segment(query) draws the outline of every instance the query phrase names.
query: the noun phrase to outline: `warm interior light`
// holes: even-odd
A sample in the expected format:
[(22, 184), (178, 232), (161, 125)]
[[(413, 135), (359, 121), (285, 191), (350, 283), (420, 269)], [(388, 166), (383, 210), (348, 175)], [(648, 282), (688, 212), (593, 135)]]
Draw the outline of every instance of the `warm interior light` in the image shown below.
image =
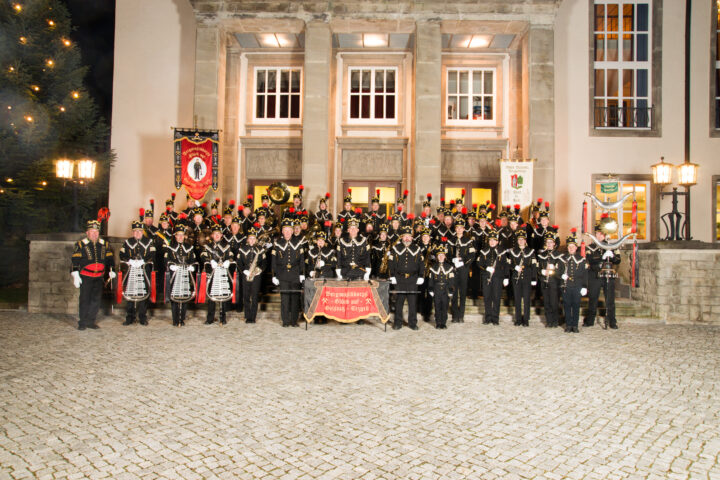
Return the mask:
[(490, 44), (490, 37), (485, 35), (473, 35), (473, 36), (469, 43), (468, 48), (487, 48)]
[(93, 179), (95, 175), (95, 170), (96, 164), (93, 160), (85, 159), (78, 162), (78, 177), (82, 179)]
[(56, 162), (56, 177), (64, 179), (71, 179), (73, 175), (74, 164), (71, 160), (65, 159), (61, 159)]
[(693, 163), (686, 162), (678, 166), (678, 184), (685, 187), (689, 187), (695, 185), (697, 182), (697, 175), (698, 165)]
[(661, 160), (658, 164), (652, 165), (653, 183), (657, 185), (664, 186), (669, 185), (672, 181), (672, 165), (664, 162), (664, 157), (661, 157)]
[(388, 44), (388, 34), (381, 34), (373, 33), (371, 34), (363, 34), (363, 47), (386, 47)]
[(260, 34), (259, 37), (260, 43), (263, 47), (276, 48), (280, 47), (280, 44), (275, 34)]
[(277, 40), (280, 47), (292, 47), (296, 44), (295, 40), (295, 36), (291, 34), (274, 34)]

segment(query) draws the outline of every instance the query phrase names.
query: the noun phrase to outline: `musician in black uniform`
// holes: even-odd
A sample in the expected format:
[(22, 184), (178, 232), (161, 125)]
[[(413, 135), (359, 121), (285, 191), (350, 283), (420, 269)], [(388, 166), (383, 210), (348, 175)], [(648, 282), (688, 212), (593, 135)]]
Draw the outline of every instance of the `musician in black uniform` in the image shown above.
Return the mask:
[(372, 224), (373, 228), (373, 231), (377, 232), (381, 224), (385, 223), (388, 216), (380, 211), (380, 189), (376, 189), (376, 194), (372, 197), (371, 202), (370, 210), (363, 214), (362, 220), (365, 225)]
[(455, 287), (454, 275), (454, 268), (451, 263), (446, 262), (448, 250), (446, 242), (442, 242), (434, 248), (435, 256), (436, 260), (433, 262), (428, 271), (428, 283), (427, 287), (430, 298), (434, 300), (435, 315), (435, 329), (446, 329), (448, 313), (449, 302), (453, 295)]
[(507, 268), (511, 275), (511, 281), (513, 289), (513, 296), (515, 304), (515, 314), (514, 325), (519, 326), (529, 326), (530, 306), (530, 299), (531, 287), (536, 285), (536, 268), (537, 262), (533, 250), (527, 246), (527, 235), (525, 229), (517, 229), (515, 234), (517, 246), (509, 250), (505, 251), (504, 256), (507, 261)]
[(329, 238), (330, 237), (333, 224), (333, 220), (332, 215), (327, 209), (327, 202), (330, 197), (330, 193), (326, 193), (324, 197), (320, 198), (318, 205), (318, 210), (314, 214), (314, 223), (320, 226)]
[(112, 250), (107, 242), (99, 237), (100, 222), (96, 220), (89, 220), (86, 225), (86, 237), (75, 244), (74, 251), (71, 258), (72, 264), (71, 274), (75, 288), (80, 288), (79, 303), (79, 315), (78, 330), (85, 330), (86, 328), (97, 329), (96, 318), (100, 306), (104, 282), (103, 278), (106, 272), (111, 280), (117, 275), (111, 270), (114, 265), (114, 258)]
[[(423, 275), (427, 278), (428, 269), (435, 260), (435, 246), (431, 240), (432, 233), (428, 227), (423, 227), (417, 243), (421, 250), (421, 254), (424, 260), (424, 271)], [(433, 302), (433, 298), (430, 294), (431, 290), (428, 284), (424, 284), (419, 287), (418, 302), (418, 309), (424, 321), (429, 322), (430, 320)]]
[[(170, 301), (171, 306), (173, 326), (184, 326), (187, 309), (187, 302), (173, 301), (172, 292), (176, 282), (184, 281), (177, 274), (180, 266), (186, 266), (190, 277), (192, 276), (197, 267), (197, 261), (194, 248), (190, 243), (185, 241), (185, 226), (177, 224), (174, 230), (174, 237), (170, 244), (164, 247), (164, 262), (167, 267), (168, 273), (168, 278), (166, 284), (165, 295), (166, 301)], [(192, 282), (189, 276), (186, 280), (191, 291)]]
[(348, 221), (352, 218), (356, 218), (356, 214), (352, 208), (352, 189), (348, 187), (348, 194), (344, 197), (343, 202), (343, 210), (337, 214), (337, 222), (342, 224), (344, 228), (344, 231), (347, 231), (348, 225)]
[(348, 222), (348, 234), (347, 238), (340, 238), (337, 248), (337, 263), (336, 274), (339, 279), (351, 280), (363, 280), (368, 281), (371, 273), (370, 243), (367, 238), (359, 236), (359, 222), (357, 218), (351, 218)]
[(170, 221), (169, 211), (167, 211), (160, 215), (158, 228), (155, 233), (154, 238), (155, 251), (154, 266), (156, 273), (156, 287), (158, 296), (161, 298), (164, 293), (164, 278), (166, 269), (163, 256), (164, 254), (164, 247), (169, 244), (172, 240), (173, 235), (172, 228)]
[(248, 230), (246, 239), (238, 245), (236, 256), (237, 268), (241, 273), (242, 293), (242, 299), (245, 318), (245, 323), (255, 323), (257, 314), (262, 276), (267, 258), (267, 252), (263, 245), (258, 244), (257, 239), (258, 231), (254, 226)]
[(392, 245), (400, 241), (400, 229), (402, 225), (402, 216), (396, 213), (390, 217), (390, 224), (388, 230), (388, 239)]
[(276, 239), (273, 243), (271, 262), (271, 269), (273, 274), (272, 283), (280, 288), (281, 294), (281, 315), (283, 327), (298, 326), (298, 319), (300, 312), (301, 295), (299, 291), (304, 281), (305, 252), (303, 243), (292, 243), (294, 221), (287, 218), (281, 221), (281, 238)]
[(403, 226), (400, 231), (402, 240), (390, 250), (388, 259), (391, 284), (396, 285), (397, 292), (410, 292), (408, 293), (396, 293), (396, 299), (393, 329), (397, 330), (403, 327), (403, 306), (406, 300), (408, 304), (408, 319), (409, 329), (418, 330), (417, 323), (417, 294), (413, 293), (417, 291), (419, 285), (424, 284), (424, 260), (422, 256), (420, 247), (412, 242), (412, 230), (410, 226)]
[(371, 249), (370, 253), (372, 270), (372, 276), (381, 279), (388, 279), (387, 268), (381, 272), (381, 268), (383, 265), (383, 258), (386, 258), (388, 252), (391, 246), (387, 236), (388, 230), (388, 225), (385, 223), (381, 223), (378, 228), (377, 235), (371, 245)]
[[(305, 271), (307, 276), (314, 279), (334, 279), (336, 275), (335, 271), (337, 264), (337, 250), (327, 243), (327, 234), (323, 231), (319, 231), (314, 234), (314, 243), (309, 249), (305, 258)], [(318, 316), (313, 320), (317, 324), (323, 324), (327, 323), (327, 318), (323, 316)]]
[(155, 201), (151, 200), (151, 208), (146, 210), (141, 208), (141, 220), (143, 223), (143, 234), (145, 238), (152, 239), (158, 228), (153, 225), (154, 219), (154, 202)]
[(567, 245), (567, 254), (564, 255), (564, 273), (560, 276), (564, 283), (563, 302), (565, 317), (565, 333), (579, 333), (578, 326), (580, 305), (581, 297), (587, 294), (588, 271), (586, 259), (579, 254), (578, 247), (580, 242), (573, 228), (571, 235), (567, 237), (566, 241)]
[[(610, 249), (606, 250), (594, 243), (586, 247), (586, 260), (588, 264), (588, 314), (583, 323), (584, 327), (594, 326), (600, 291), (602, 289), (605, 301), (607, 326), (612, 329), (618, 329), (615, 311), (615, 276), (614, 267), (621, 263), (621, 257)], [(595, 236), (602, 245), (607, 245), (606, 237), (598, 222), (595, 226)], [(608, 271), (603, 272), (602, 265), (607, 262)]]
[[(227, 270), (229, 286), (232, 290), (232, 276), (230, 268), (234, 261), (234, 256), (230, 244), (225, 241), (222, 234), (222, 225), (216, 224), (211, 227), (211, 240), (204, 245), (201, 255), (204, 271), (207, 277), (207, 292), (212, 292), (214, 282), (220, 282), (219, 275), (216, 279), (217, 266), (221, 266)], [(217, 302), (207, 297), (208, 306), (206, 324), (207, 325), (214, 323), (215, 319), (216, 303), (220, 303), (220, 324), (224, 325), (227, 323), (226, 318), (226, 313), (228, 308), (229, 300)]]
[[(132, 266), (141, 267), (144, 273), (145, 286), (149, 297), (150, 293), (153, 264), (156, 256), (156, 250), (153, 238), (148, 238), (144, 237), (143, 223), (134, 220), (131, 225), (132, 231), (132, 237), (125, 241), (119, 251), (119, 260), (127, 265), (125, 272), (126, 278), (124, 282), (127, 285), (134, 280), (128, 274)], [(128, 300), (126, 308), (126, 318), (122, 325), (130, 325), (134, 323), (137, 315), (140, 324), (144, 326), (148, 325), (147, 318), (148, 297), (144, 299), (137, 301)]]
[(333, 248), (337, 249), (340, 240), (344, 235), (344, 225), (340, 222), (336, 222), (333, 226), (331, 235), (329, 239), (329, 243)]
[(455, 220), (455, 236), (449, 240), (452, 257), (452, 262), (455, 268), (455, 294), (451, 304), (452, 323), (464, 323), (464, 317), (468, 283), (470, 268), (476, 256), (475, 239), (464, 231), (466, 223), (462, 216), (458, 215)]
[(545, 241), (544, 248), (536, 252), (538, 278), (542, 293), (546, 319), (546, 327), (549, 328), (557, 327), (559, 322), (559, 291), (561, 275), (564, 271), (564, 266), (563, 255), (556, 251), (556, 232), (548, 227), (545, 232)]
[(253, 195), (249, 194), (246, 198), (242, 205), (242, 211), (239, 215), (241, 228), (245, 235), (255, 223), (255, 219), (253, 211)]
[(502, 286), (506, 273), (505, 269), (506, 261), (503, 257), (503, 251), (499, 245), (498, 232), (495, 229), (487, 234), (487, 245), (478, 251), (477, 262), (481, 279), (484, 304), (484, 312), (483, 323), (488, 324), (499, 325), (499, 313), (502, 291)]
[[(246, 236), (241, 225), (242, 221), (239, 216), (233, 216), (230, 222), (229, 226), (224, 226), (223, 239), (229, 244), (234, 257), (237, 259), (238, 252), (240, 245), (244, 243), (246, 239)], [(238, 273), (237, 280), (233, 286), (235, 292), (234, 299), (235, 297), (234, 305), (229, 305), (229, 308), (234, 308), (238, 311), (242, 311), (244, 302), (243, 299), (242, 287), (243, 283)]]

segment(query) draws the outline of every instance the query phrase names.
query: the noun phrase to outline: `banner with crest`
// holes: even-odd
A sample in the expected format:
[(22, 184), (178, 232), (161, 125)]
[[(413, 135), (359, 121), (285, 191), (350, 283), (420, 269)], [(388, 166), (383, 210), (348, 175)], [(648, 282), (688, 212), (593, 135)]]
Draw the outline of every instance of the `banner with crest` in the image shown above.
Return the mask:
[(219, 134), (218, 130), (203, 130), (174, 128), (174, 166), (175, 188), (179, 189), (184, 185), (190, 197), (196, 200), (201, 200), (208, 190), (211, 186), (215, 192), (218, 188), (218, 168), (219, 160), (218, 156)]
[(523, 208), (527, 206), (533, 202), (533, 161), (500, 161), (501, 175), (501, 192), (502, 204), (507, 205), (513, 205), (518, 204)]

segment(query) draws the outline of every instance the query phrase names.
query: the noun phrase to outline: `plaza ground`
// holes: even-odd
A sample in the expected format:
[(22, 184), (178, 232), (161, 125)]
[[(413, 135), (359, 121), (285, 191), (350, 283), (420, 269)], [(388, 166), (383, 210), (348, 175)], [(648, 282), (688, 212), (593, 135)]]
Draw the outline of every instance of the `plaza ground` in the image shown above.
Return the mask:
[(101, 319), (101, 330), (76, 331), (74, 317), (0, 312), (0, 478), (60, 478), (435, 479), (614, 479), (720, 478), (720, 434), (720, 327), (624, 324), (616, 331), (585, 327), (580, 334), (566, 334), (533, 321), (530, 328), (512, 327), (506, 320), (497, 328), (474, 321), (439, 330), (421, 321), (420, 330), (383, 331), (381, 324), (310, 326), (308, 330), (283, 328), (271, 314), (248, 326), (234, 313), (226, 326), (203, 326), (199, 317), (183, 328), (171, 328), (169, 318), (152, 318), (148, 327), (121, 327), (119, 317)]

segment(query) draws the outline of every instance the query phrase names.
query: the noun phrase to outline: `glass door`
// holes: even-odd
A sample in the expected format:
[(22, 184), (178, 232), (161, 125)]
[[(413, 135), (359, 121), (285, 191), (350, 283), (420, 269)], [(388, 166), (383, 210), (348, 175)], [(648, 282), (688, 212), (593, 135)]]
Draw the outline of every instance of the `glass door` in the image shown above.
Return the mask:
[(454, 201), (462, 197), (462, 190), (465, 189), (464, 205), (470, 213), (473, 205), (477, 205), (476, 214), (480, 205), (485, 205), (489, 200), (489, 203), (497, 204), (497, 198), (498, 184), (494, 182), (448, 182), (441, 185), (442, 197), (445, 197), (445, 204), (449, 207), (451, 200)]

